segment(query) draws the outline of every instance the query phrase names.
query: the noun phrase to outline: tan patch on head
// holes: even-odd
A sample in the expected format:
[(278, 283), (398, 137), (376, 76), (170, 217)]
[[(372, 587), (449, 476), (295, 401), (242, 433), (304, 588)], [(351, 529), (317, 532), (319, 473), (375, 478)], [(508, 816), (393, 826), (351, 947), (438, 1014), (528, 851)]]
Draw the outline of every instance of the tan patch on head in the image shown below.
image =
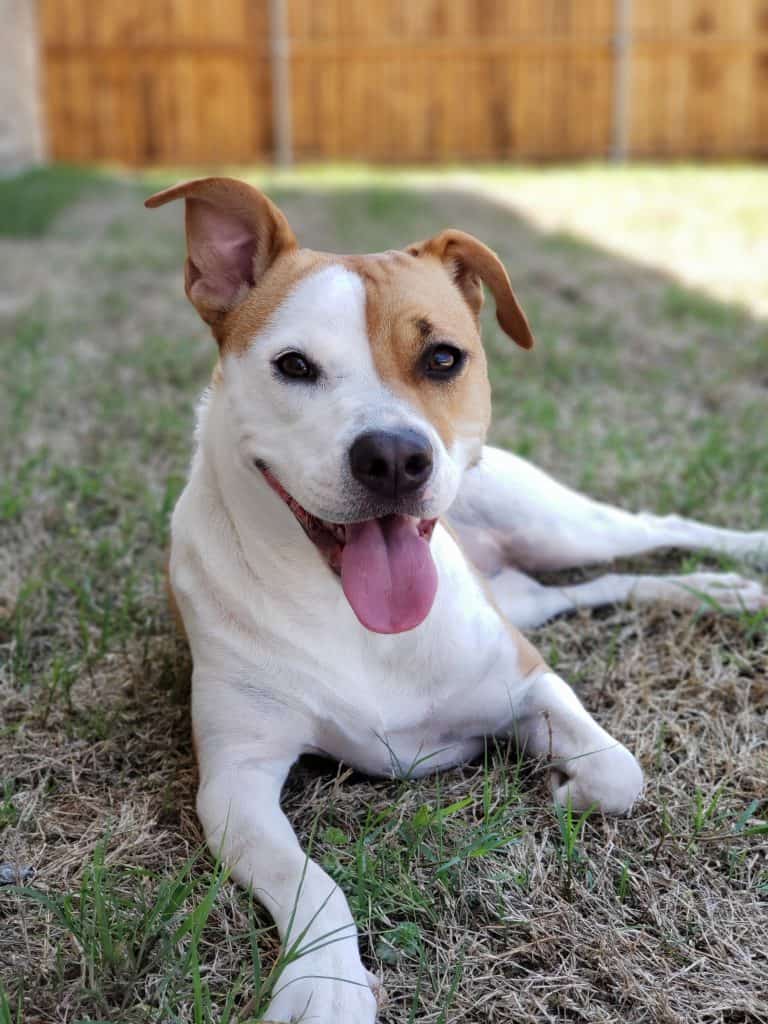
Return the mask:
[(451, 276), (453, 282), (463, 295), (467, 303), (477, 318), (483, 303), (483, 283), (491, 290), (496, 306), (497, 321), (504, 332), (521, 347), (527, 349), (532, 347), (534, 339), (526, 317), (514, 293), (508, 274), (497, 254), (474, 236), (456, 229), (447, 229), (430, 239), (410, 246), (405, 251), (421, 258), (430, 258), (439, 260)]
[(244, 301), (225, 318), (218, 336), (222, 354), (242, 354), (249, 348), (256, 335), (265, 328), (277, 309), (303, 278), (336, 260), (333, 255), (306, 249), (297, 249), (286, 252), (276, 260), (255, 288), (250, 291)]
[[(439, 261), (397, 251), (361, 257), (344, 257), (344, 263), (362, 278), (365, 286), (367, 327), (374, 363), (381, 378), (391, 390), (407, 400), (432, 423), (448, 449), (459, 439), (481, 447), (490, 421), (490, 393), (486, 362), (477, 324), (467, 304)], [(453, 345), (468, 353), (467, 365), (454, 380), (438, 381), (423, 376), (421, 358), (427, 346), (437, 342)]]

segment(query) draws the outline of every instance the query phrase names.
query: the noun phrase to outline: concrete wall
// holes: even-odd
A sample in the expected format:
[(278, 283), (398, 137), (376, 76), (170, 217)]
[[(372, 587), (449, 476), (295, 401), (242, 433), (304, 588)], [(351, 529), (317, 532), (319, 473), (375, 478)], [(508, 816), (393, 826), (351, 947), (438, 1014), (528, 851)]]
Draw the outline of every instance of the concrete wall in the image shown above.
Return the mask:
[(0, 174), (9, 174), (42, 161), (45, 155), (43, 117), (40, 84), (40, 70), (36, 0), (0, 0), (0, 36), (3, 45), (0, 60)]

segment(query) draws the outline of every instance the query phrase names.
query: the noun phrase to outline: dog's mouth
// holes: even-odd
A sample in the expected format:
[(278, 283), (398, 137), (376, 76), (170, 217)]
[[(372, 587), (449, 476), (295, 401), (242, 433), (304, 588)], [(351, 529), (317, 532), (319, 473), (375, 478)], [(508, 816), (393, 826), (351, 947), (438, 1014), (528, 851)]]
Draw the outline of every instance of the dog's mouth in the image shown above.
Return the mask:
[(403, 632), (415, 628), (424, 620), (431, 609), (437, 590), (437, 572), (429, 544), (437, 519), (419, 519), (410, 515), (393, 514), (349, 524), (341, 524), (321, 520), (304, 509), (282, 486), (269, 469), (260, 464), (259, 468), (268, 484), (286, 504), (334, 573), (340, 577), (345, 596), (359, 620), (368, 630), (387, 634)]

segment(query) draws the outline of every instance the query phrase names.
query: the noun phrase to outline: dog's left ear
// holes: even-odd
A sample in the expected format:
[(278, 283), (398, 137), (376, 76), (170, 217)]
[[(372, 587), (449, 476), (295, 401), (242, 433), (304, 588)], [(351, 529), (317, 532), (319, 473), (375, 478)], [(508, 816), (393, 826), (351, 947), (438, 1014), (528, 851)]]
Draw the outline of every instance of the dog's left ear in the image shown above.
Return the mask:
[(494, 297), (498, 322), (506, 334), (522, 348), (529, 349), (534, 345), (534, 339), (526, 317), (515, 297), (507, 272), (496, 253), (470, 234), (454, 229), (448, 229), (430, 239), (407, 247), (406, 252), (418, 257), (432, 257), (441, 261), (454, 282), (460, 290), (475, 317), (479, 316), (483, 301), (482, 281), (487, 285)]
[(281, 253), (297, 247), (296, 239), (283, 213), (263, 194), (246, 183), (232, 178), (213, 177), (198, 179), (179, 184), (153, 195), (145, 201), (145, 207), (154, 208), (180, 198), (185, 199), (187, 247), (188, 252), (185, 267), (185, 291), (202, 319), (211, 326), (214, 334), (226, 314), (240, 304), (251, 288), (255, 286)]

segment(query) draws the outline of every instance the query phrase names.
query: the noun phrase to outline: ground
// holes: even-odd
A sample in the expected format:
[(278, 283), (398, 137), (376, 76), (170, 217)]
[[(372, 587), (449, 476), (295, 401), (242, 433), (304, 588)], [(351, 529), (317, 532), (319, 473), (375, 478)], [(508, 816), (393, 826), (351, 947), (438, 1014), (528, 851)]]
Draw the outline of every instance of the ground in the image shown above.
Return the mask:
[[(214, 346), (182, 295), (182, 209), (143, 212), (140, 199), (173, 175), (146, 181), (56, 168), (0, 183), (0, 313), (3, 329), (0, 507), (0, 861), (36, 869), (26, 886), (0, 888), (0, 1024), (97, 1021), (215, 1024), (259, 1020), (281, 961), (270, 923), (201, 848), (188, 717), (189, 660), (166, 608), (163, 577), (169, 514), (189, 462), (194, 404), (215, 359)], [(630, 819), (576, 818), (552, 810), (540, 771), (519, 764), (514, 749), (489, 749), (483, 762), (414, 783), (371, 781), (320, 762), (300, 766), (287, 786), (286, 808), (303, 841), (346, 889), (361, 931), (364, 959), (386, 985), (383, 1024), (540, 1024), (544, 1022), (768, 1022), (768, 623), (765, 612), (729, 617), (622, 607), (560, 619), (531, 636), (605, 727), (637, 753), (648, 776), (646, 794)], [(486, 319), (495, 405), (494, 438), (600, 498), (750, 529), (768, 525), (768, 358), (767, 305), (768, 171), (743, 168), (589, 168), (392, 175), (336, 168), (266, 180), (305, 243), (322, 248), (361, 252), (402, 245), (450, 224), (474, 232), (501, 252), (539, 340), (533, 353), (521, 353)], [(700, 562), (666, 553), (643, 564), (664, 569)]]

